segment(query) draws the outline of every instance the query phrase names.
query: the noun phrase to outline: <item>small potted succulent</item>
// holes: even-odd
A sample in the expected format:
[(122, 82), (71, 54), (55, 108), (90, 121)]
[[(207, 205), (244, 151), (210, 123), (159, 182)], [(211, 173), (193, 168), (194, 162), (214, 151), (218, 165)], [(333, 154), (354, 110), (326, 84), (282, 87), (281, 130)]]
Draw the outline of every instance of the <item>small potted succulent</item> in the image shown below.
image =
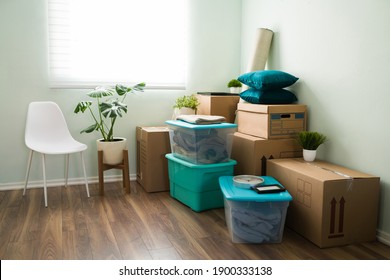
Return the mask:
[(177, 98), (173, 107), (174, 109), (174, 115), (173, 119), (176, 119), (177, 116), (187, 114), (185, 115), (189, 115), (196, 114), (198, 107), (200, 103), (195, 94), (191, 94), (193, 95), (185, 95)]
[(235, 79), (233, 79), (228, 82), (227, 86), (230, 90), (230, 93), (236, 94), (241, 92), (242, 84), (239, 80)]
[[(116, 85), (114, 88), (110, 87), (98, 87), (86, 94), (88, 96), (96, 100), (96, 102), (88, 101), (83, 101), (79, 102), (74, 110), (74, 113), (83, 113), (88, 111), (92, 117), (93, 124), (82, 130), (81, 133), (91, 133), (97, 130), (100, 134), (101, 138), (97, 140), (97, 146), (98, 150), (103, 150), (103, 162), (109, 164), (115, 164), (120, 163), (123, 159), (123, 150), (127, 147), (127, 142), (126, 138), (114, 136), (114, 128), (118, 117), (123, 117), (123, 114), (127, 113), (127, 105), (124, 101), (128, 94), (143, 91), (145, 85), (143, 82), (130, 87), (120, 85)], [(92, 107), (95, 103), (95, 108)]]
[(316, 156), (316, 152), (319, 146), (326, 142), (327, 141), (327, 137), (325, 135), (318, 132), (310, 131), (302, 131), (298, 133), (297, 138), (298, 143), (303, 149), (303, 157), (305, 161), (314, 161)]

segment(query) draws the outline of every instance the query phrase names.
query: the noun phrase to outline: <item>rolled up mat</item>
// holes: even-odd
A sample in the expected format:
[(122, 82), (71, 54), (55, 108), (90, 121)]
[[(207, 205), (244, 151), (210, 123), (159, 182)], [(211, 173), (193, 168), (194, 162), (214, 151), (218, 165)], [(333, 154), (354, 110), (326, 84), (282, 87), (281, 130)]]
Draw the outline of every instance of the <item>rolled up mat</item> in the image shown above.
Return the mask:
[(256, 32), (256, 35), (255, 46), (248, 62), (247, 72), (250, 72), (260, 70), (264, 70), (267, 61), (270, 48), (273, 36), (273, 31), (269, 29), (263, 28), (258, 28)]

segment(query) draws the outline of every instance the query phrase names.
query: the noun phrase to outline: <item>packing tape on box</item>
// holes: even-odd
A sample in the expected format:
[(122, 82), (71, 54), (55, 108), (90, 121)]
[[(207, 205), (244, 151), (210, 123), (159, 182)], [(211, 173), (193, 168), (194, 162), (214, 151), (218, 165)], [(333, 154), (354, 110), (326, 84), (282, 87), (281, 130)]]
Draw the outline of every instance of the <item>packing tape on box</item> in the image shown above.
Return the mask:
[(327, 168), (320, 166), (317, 165), (311, 162), (304, 161), (306, 162), (303, 162), (314, 167), (319, 168), (326, 171), (330, 172), (343, 177), (347, 179), (347, 191), (350, 191), (352, 188), (354, 178), (346, 174)]

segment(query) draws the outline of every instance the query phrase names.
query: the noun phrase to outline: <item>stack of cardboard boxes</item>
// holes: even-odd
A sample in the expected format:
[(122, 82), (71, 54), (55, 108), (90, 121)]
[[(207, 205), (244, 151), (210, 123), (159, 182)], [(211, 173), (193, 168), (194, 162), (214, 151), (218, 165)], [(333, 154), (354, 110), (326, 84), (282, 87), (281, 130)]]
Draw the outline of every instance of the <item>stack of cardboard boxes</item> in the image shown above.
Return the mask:
[(232, 158), (236, 160), (237, 164), (235, 170), (236, 175), (244, 174), (247, 175), (266, 175), (266, 161), (270, 159), (279, 158), (284, 158), (301, 157), (302, 153), (302, 149), (298, 144), (295, 138), (297, 133), (306, 129), (307, 123), (307, 106), (300, 104), (266, 105), (262, 104), (238, 103), (237, 107), (236, 120), (238, 127), (238, 131), (234, 136), (232, 151)]
[(265, 175), (273, 177), (283, 185), (293, 197), (286, 219), (286, 226), (305, 237), (321, 248), (344, 245), (359, 242), (368, 242), (376, 239), (376, 230), (378, 215), (380, 184), (379, 177), (353, 170), (345, 167), (319, 160), (312, 162), (306, 162), (301, 158), (302, 150), (295, 139), (297, 132), (306, 130), (307, 120), (307, 109), (305, 105), (294, 104), (288, 105), (268, 105), (244, 103), (238, 103), (236, 121), (238, 125), (238, 131), (234, 136), (232, 156), (237, 162), (235, 174), (257, 175), (261, 176)]

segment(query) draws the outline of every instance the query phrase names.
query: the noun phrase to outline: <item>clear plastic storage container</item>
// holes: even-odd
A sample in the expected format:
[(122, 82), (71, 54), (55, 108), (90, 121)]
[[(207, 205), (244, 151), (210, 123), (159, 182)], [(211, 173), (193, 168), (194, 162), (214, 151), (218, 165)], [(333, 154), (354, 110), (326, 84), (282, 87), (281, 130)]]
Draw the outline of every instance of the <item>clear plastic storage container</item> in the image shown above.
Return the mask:
[(170, 130), (170, 138), (171, 150), (174, 156), (195, 164), (211, 164), (215, 163), (228, 162), (230, 159), (233, 135), (237, 130), (237, 125), (230, 123), (211, 124), (201, 125), (197, 125), (178, 120), (178, 121), (171, 120), (166, 122)]
[[(228, 229), (234, 243), (280, 243), (282, 240), (286, 215), (289, 202), (293, 199), (286, 189), (286, 191), (278, 193), (262, 194), (257, 194), (254, 190), (247, 188), (236, 187), (233, 182), (233, 176), (220, 176), (219, 182), (224, 198), (225, 216)], [(280, 184), (277, 180), (272, 177), (266, 176), (261, 176), (264, 180), (264, 184)]]

